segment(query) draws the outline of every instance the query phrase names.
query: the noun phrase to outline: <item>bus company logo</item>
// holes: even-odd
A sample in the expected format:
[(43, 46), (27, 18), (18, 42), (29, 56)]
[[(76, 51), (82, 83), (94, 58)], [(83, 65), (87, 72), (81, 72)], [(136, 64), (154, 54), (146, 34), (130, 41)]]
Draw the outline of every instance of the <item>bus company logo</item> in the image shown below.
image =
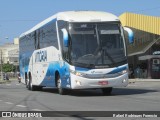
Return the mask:
[(102, 74), (104, 72), (100, 71), (91, 71), (92, 74)]
[(35, 53), (35, 62), (43, 62), (47, 61), (47, 51), (46, 50), (42, 50)]
[(92, 74), (96, 73), (94, 72), (96, 71), (91, 71)]

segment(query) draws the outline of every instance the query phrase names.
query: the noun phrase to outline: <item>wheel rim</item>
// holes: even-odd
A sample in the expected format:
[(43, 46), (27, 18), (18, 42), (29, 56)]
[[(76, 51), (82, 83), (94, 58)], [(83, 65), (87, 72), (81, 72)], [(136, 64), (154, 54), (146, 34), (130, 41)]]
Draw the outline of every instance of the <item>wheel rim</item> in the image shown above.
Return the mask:
[(30, 89), (32, 89), (32, 81), (30, 79)]
[(27, 78), (26, 83), (26, 87), (29, 88), (29, 80)]
[(61, 87), (61, 81), (62, 80), (58, 79), (58, 83), (57, 86), (59, 90)]

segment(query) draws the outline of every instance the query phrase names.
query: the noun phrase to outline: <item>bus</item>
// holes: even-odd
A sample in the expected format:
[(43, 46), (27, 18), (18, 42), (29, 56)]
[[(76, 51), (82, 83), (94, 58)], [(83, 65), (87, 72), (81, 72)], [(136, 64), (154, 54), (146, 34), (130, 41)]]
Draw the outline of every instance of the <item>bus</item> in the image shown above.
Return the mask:
[(20, 35), (19, 46), (20, 51), (19, 58), (20, 74), (22, 83), (26, 84), (26, 87), (30, 90), (34, 90), (41, 89), (44, 87), (52, 87), (58, 89), (58, 93), (62, 95), (67, 93), (67, 89), (101, 89), (103, 94), (106, 95), (111, 94), (113, 87), (124, 87), (128, 85), (128, 67), (127, 56), (126, 43), (124, 35), (124, 30), (128, 32), (129, 41), (133, 43), (133, 33), (130, 29), (126, 27), (122, 27), (119, 18), (114, 15), (110, 13), (97, 11), (66, 11), (64, 12), (60, 12), (46, 19), (35, 26), (29, 30), (25, 32)]

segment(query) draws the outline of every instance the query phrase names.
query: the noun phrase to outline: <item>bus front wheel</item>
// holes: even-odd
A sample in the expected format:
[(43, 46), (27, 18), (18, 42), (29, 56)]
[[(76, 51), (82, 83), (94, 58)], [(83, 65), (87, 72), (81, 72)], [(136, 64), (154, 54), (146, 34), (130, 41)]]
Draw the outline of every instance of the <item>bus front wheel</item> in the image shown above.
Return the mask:
[(58, 92), (60, 95), (65, 95), (66, 93), (65, 89), (63, 87), (62, 89), (60, 76), (58, 76), (57, 84)]

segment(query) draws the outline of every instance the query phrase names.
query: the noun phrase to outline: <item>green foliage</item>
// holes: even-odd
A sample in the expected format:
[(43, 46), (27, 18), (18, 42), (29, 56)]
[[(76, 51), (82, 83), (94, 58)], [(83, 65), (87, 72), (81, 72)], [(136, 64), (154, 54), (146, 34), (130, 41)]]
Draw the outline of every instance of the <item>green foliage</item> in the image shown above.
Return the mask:
[(12, 64), (3, 64), (2, 68), (3, 72), (14, 72), (15, 70), (15, 66)]

